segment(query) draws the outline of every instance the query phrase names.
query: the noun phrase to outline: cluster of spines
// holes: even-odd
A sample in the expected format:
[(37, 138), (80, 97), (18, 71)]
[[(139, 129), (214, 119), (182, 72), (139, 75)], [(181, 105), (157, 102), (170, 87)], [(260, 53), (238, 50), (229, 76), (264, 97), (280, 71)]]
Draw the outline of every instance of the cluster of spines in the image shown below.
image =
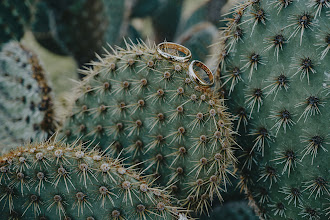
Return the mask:
[(127, 49), (118, 48), (98, 62), (93, 63), (93, 67), (83, 72), (87, 75), (78, 87), (72, 112), (68, 117), (62, 132), (70, 141), (84, 135), (93, 141), (90, 146), (96, 145), (114, 155), (120, 154), (130, 156), (128, 162), (137, 163), (149, 172), (155, 174), (162, 185), (168, 185), (188, 207), (193, 206), (198, 213), (206, 210), (215, 194), (221, 199), (221, 191), (225, 190), (228, 183), (228, 175), (233, 175), (229, 167), (235, 159), (233, 153), (232, 145), (233, 141), (230, 115), (220, 101), (214, 98), (211, 90), (205, 91), (191, 80), (186, 74), (187, 64), (168, 61), (156, 54), (155, 45), (149, 46), (142, 42), (140, 44), (132, 45), (127, 44)]
[(122, 165), (121, 160), (113, 159), (98, 151), (93, 150), (87, 151), (77, 144), (67, 145), (63, 143), (49, 141), (43, 143), (31, 144), (12, 150), (11, 152), (0, 157), (0, 170), (1, 194), (0, 201), (2, 208), (2, 216), (11, 219), (21, 218), (56, 219), (82, 218), (87, 219), (123, 219), (166, 219), (177, 218), (181, 209), (173, 207), (170, 202), (170, 198), (164, 190), (152, 187), (152, 183), (131, 168), (126, 168)]
[[(329, 1), (306, 1), (300, 2), (276, 0), (270, 2), (278, 9), (275, 14), (271, 8), (267, 8), (265, 1), (256, 0), (239, 4), (231, 13), (232, 17), (225, 19), (227, 26), (223, 30), (217, 57), (219, 66), (216, 77), (223, 79), (221, 84), (219, 79), (217, 89), (229, 88), (230, 104), (237, 113), (237, 131), (241, 131), (243, 135), (237, 142), (245, 149), (238, 154), (239, 166), (241, 173), (241, 180), (239, 185), (258, 206), (260, 217), (269, 218), (292, 216), (292, 210), (288, 210), (288, 205), (294, 201), (294, 206), (300, 209), (299, 218), (319, 219), (327, 215), (324, 201), (330, 196), (328, 180), (324, 174), (327, 168), (319, 168), (320, 173), (303, 177), (298, 172), (304, 164), (320, 167), (320, 160), (326, 158), (327, 150), (329, 143), (327, 132), (330, 127), (324, 127), (325, 131), (321, 131), (314, 126), (312, 120), (322, 124), (321, 113), (327, 114), (326, 106), (328, 98), (327, 83), (323, 83), (323, 88), (317, 86), (322, 81), (323, 70), (326, 77), (328, 65), (325, 60), (329, 55), (329, 29), (326, 12), (329, 7)], [(277, 185), (283, 185), (284, 181), (292, 182), (292, 173), (303, 179), (302, 187), (285, 186), (279, 189)], [(273, 195), (276, 191), (285, 193), (285, 201), (274, 201)], [(276, 20), (280, 16), (289, 18), (287, 25)], [(288, 50), (292, 43), (297, 48), (304, 48), (293, 53)], [(293, 91), (292, 86), (296, 91), (298, 84), (307, 91), (301, 92)], [(254, 189), (256, 185), (261, 186), (265, 189), (260, 193)], [(300, 98), (300, 101), (288, 99), (289, 95)], [(298, 4), (307, 11), (296, 11)], [(303, 197), (314, 198), (309, 204)], [(279, 150), (272, 150), (276, 144), (286, 146), (278, 146)], [(262, 166), (258, 173), (253, 167)], [(302, 128), (300, 133), (295, 132), (298, 126)], [(294, 134), (296, 138), (288, 140), (289, 136)], [(275, 31), (270, 30), (270, 26), (275, 27)], [(253, 44), (253, 51), (248, 47)], [(277, 75), (268, 73), (276, 71)], [(271, 75), (270, 79), (263, 75)], [(301, 98), (302, 94), (306, 94), (305, 98)], [(320, 195), (324, 195), (325, 199), (321, 199)], [(275, 183), (282, 179), (279, 184)], [(310, 161), (306, 161), (309, 156)], [(261, 77), (260, 72), (264, 73)], [(270, 110), (269, 105), (273, 106)]]

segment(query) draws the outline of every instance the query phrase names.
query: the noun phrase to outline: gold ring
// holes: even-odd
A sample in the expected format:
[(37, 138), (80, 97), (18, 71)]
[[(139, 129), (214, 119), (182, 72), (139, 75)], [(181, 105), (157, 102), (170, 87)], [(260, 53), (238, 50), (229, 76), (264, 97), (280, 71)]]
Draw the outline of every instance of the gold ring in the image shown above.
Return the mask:
[[(191, 62), (189, 66), (188, 73), (191, 79), (195, 81), (199, 86), (204, 87), (209, 87), (213, 85), (214, 83), (214, 78), (213, 74), (209, 68), (203, 63), (200, 61), (195, 60)], [(210, 82), (205, 82), (205, 80), (201, 79), (200, 76), (196, 75), (196, 74), (194, 70), (194, 66), (196, 66), (200, 68), (208, 75)]]
[[(169, 42), (164, 42), (157, 45), (157, 53), (163, 57), (172, 61), (183, 62), (181, 63), (187, 62), (189, 61), (192, 55), (191, 56), (191, 51), (187, 48), (181, 45), (175, 43)], [(165, 53), (166, 49), (174, 49), (181, 52), (185, 54), (187, 56), (181, 57), (183, 56), (177, 56), (166, 52)], [(165, 51), (164, 50), (165, 48)]]

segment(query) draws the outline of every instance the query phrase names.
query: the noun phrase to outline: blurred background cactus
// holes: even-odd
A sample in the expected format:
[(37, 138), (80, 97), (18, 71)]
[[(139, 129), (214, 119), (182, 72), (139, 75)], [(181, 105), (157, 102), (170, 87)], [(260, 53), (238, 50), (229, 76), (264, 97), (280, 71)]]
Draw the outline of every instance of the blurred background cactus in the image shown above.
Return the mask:
[(39, 141), (49, 137), (55, 132), (56, 122), (53, 104), (51, 89), (45, 72), (36, 55), (17, 42), (9, 42), (3, 46), (0, 56), (0, 122), (2, 126), (0, 131), (1, 143), (9, 145), (18, 144), (22, 144), (27, 141)]

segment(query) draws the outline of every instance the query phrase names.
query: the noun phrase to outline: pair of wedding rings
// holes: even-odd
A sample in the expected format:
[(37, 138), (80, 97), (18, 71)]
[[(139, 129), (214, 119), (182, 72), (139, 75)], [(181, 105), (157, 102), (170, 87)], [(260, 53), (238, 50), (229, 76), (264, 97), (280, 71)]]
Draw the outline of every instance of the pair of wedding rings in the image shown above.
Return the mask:
[[(181, 45), (175, 43), (169, 42), (164, 42), (157, 45), (157, 53), (161, 56), (169, 60), (184, 63), (188, 62), (191, 58), (192, 56), (191, 51), (187, 48)], [(190, 64), (188, 70), (188, 74), (190, 78), (194, 81), (200, 86), (206, 88), (204, 87), (209, 87), (213, 85), (214, 83), (214, 78), (213, 74), (209, 68), (203, 63), (202, 62), (197, 60), (193, 60)], [(208, 77), (210, 82), (206, 82), (206, 81), (196, 74), (194, 68), (195, 66), (200, 68), (201, 69), (206, 73)], [(165, 51), (169, 49), (177, 50), (177, 51), (182, 53), (186, 56), (180, 56), (170, 53), (167, 51)]]

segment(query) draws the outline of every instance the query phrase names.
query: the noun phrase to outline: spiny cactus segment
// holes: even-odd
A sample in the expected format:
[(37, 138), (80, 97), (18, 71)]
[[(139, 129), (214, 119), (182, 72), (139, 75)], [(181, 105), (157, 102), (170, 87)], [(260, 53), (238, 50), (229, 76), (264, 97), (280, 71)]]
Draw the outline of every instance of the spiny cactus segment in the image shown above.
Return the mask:
[(330, 167), (329, 163), (330, 129), (329, 92), (327, 83), (330, 67), (329, 56), (329, 2), (312, 0), (290, 1), (274, 0), (256, 0), (239, 4), (227, 18), (227, 26), (222, 33), (221, 42), (222, 46), (218, 53), (219, 70), (218, 75), (219, 83), (218, 88), (227, 89), (230, 109), (237, 114), (236, 130), (239, 131), (238, 144), (243, 147), (243, 151), (238, 151), (238, 166), (240, 170), (240, 182), (239, 187), (246, 192), (248, 196), (258, 208), (258, 214), (265, 219), (329, 219), (329, 201), (330, 197), (329, 178)]
[(55, 128), (55, 123), (53, 105), (51, 95), (51, 89), (48, 84), (43, 68), (40, 64), (37, 56), (20, 44), (16, 42), (9, 42), (3, 46), (0, 56), (0, 112), (1, 130), (0, 134), (1, 138), (1, 144), (5, 143), (9, 145), (18, 143), (22, 143), (29, 140), (38, 140), (46, 138), (54, 132)]
[(180, 210), (171, 205), (169, 196), (165, 191), (154, 187), (142, 176), (131, 168), (124, 167), (119, 159), (113, 159), (95, 150), (87, 151), (83, 150), (80, 144), (67, 145), (62, 143), (49, 141), (35, 144), (29, 144), (18, 148), (0, 157), (0, 189), (1, 219), (86, 219), (90, 220), (97, 219), (111, 219), (115, 220), (126, 219), (139, 219), (143, 220), (152, 219), (178, 219)]
[(92, 68), (85, 70), (86, 77), (80, 82), (75, 94), (72, 111), (68, 116), (62, 131), (71, 142), (81, 137), (81, 141), (89, 141), (91, 146), (97, 146), (103, 150), (109, 151), (111, 155), (127, 158), (126, 162), (135, 163), (157, 177), (157, 182), (163, 186), (168, 186), (177, 197), (181, 203), (199, 213), (206, 210), (216, 196), (222, 199), (221, 194), (229, 183), (227, 175), (234, 175), (229, 168), (235, 159), (232, 146), (233, 142), (231, 116), (227, 111), (221, 100), (214, 96), (211, 90), (200, 87), (187, 76), (188, 63), (173, 62), (169, 61), (157, 54), (155, 46), (142, 43), (128, 45), (126, 49), (118, 48), (94, 63)]

